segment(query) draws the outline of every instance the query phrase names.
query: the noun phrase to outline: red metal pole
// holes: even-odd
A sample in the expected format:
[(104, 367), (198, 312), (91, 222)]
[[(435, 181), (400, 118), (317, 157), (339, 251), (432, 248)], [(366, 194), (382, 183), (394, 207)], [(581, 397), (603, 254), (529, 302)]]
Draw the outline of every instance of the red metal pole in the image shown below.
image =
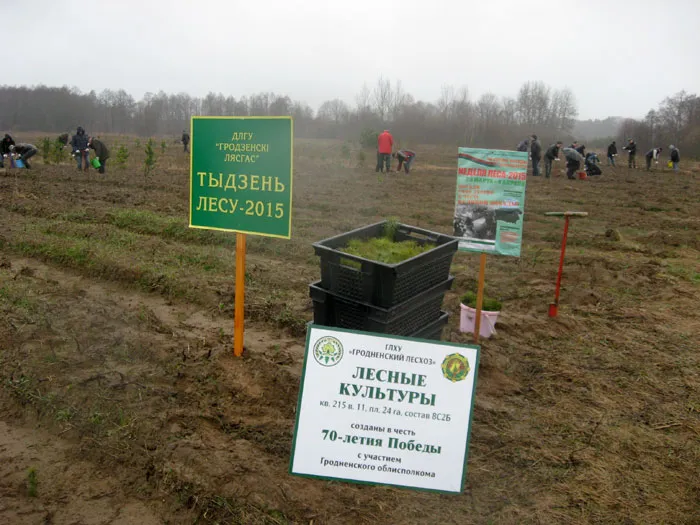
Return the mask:
[(570, 218), (567, 214), (565, 217), (565, 223), (562, 241), (560, 260), (555, 291), (555, 299), (554, 304), (550, 305), (549, 314), (550, 317), (556, 317), (558, 310), (558, 306), (560, 291), (560, 287), (563, 270), (566, 246)]

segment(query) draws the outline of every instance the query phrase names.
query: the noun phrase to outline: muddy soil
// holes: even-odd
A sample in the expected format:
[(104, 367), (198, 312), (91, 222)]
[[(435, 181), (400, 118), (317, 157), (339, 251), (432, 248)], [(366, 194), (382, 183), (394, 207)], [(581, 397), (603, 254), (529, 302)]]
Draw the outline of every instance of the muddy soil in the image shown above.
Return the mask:
[[(305, 322), (313, 318), (307, 285), (320, 277), (311, 242), (392, 216), (421, 227), (450, 234), (455, 190), (453, 150), (425, 146), (412, 174), (377, 174), (353, 160), (340, 160), (342, 143), (300, 140), (296, 147), (293, 240), (248, 239), (246, 352), (241, 360), (231, 356), (235, 236), (187, 229), (187, 158), (179, 151), (168, 152), (145, 188), (135, 154), (130, 169), (86, 176), (66, 165), (0, 173), (0, 480), (0, 523), (330, 523), (696, 523), (700, 493), (700, 383), (697, 350), (700, 346), (700, 175), (694, 172), (650, 174), (618, 168), (590, 181), (528, 179), (523, 257), (488, 257), (487, 292), (505, 303), (495, 337), (483, 342), (465, 493), (455, 496), (296, 478), (287, 473), (303, 352)], [(477, 278), (478, 255), (457, 253), (451, 270), (457, 279), (443, 306), (452, 316), (442, 338), (467, 343), (471, 337), (458, 331), (459, 297)], [(574, 222), (570, 232), (559, 318), (548, 319), (563, 224), (543, 212), (569, 209), (589, 211), (589, 218)], [(36, 497), (29, 494), (29, 469), (37, 473)]]

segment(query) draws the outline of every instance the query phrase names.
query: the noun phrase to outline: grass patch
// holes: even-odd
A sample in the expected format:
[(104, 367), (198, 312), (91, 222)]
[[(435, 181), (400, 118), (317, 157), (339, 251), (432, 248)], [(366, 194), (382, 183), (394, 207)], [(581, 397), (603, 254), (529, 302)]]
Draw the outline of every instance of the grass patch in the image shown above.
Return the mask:
[(680, 265), (670, 265), (667, 269), (667, 273), (672, 276), (680, 278), (690, 282), (694, 284), (700, 284), (700, 272), (698, 272), (693, 269)]
[(38, 305), (36, 301), (28, 296), (25, 290), (14, 289), (18, 287), (11, 288), (9, 283), (0, 287), (0, 304), (5, 304), (8, 306), (13, 306), (21, 309), (30, 314), (36, 313), (38, 309)]
[(181, 217), (166, 216), (144, 210), (124, 209), (117, 209), (109, 212), (106, 217), (106, 222), (119, 228), (141, 234), (151, 235), (185, 242), (207, 244), (225, 245), (232, 246), (236, 244), (234, 236), (220, 234), (216, 232), (189, 228), (185, 219)]

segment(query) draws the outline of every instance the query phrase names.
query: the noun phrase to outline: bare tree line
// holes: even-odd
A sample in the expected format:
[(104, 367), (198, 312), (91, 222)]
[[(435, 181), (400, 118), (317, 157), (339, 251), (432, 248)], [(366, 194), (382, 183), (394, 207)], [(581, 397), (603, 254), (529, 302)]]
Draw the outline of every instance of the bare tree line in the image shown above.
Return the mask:
[(323, 102), (316, 113), (308, 104), (293, 100), (288, 96), (265, 92), (238, 98), (213, 92), (199, 99), (186, 94), (148, 93), (139, 101), (123, 90), (82, 93), (77, 88), (40, 86), (30, 87), (0, 86), (0, 129), (11, 131), (63, 132), (75, 129), (79, 124), (94, 132), (113, 133), (134, 133), (142, 135), (171, 135), (187, 128), (190, 115), (248, 116), (292, 115), (295, 119), (295, 128), (299, 136), (356, 140), (363, 130), (390, 127), (403, 142), (467, 144), (477, 146), (510, 147), (533, 132), (552, 138), (565, 136), (571, 132), (577, 112), (574, 94), (568, 89), (554, 90), (540, 82), (526, 82), (515, 97), (500, 97), (488, 92), (472, 102), (466, 87), (443, 86), (436, 102), (417, 101), (401, 84), (380, 77), (374, 86), (363, 85), (355, 98), (354, 107), (339, 98)]
[(74, 88), (37, 86), (32, 88), (24, 87), (0, 86), (0, 129), (18, 131), (36, 131), (57, 132), (73, 130), (79, 125), (96, 132), (111, 133), (134, 133), (144, 135), (159, 135), (176, 134), (189, 126), (189, 120), (191, 115), (292, 115), (302, 120), (313, 120), (313, 110), (306, 105), (293, 103), (290, 98), (269, 93), (263, 93), (239, 99), (211, 93), (203, 98), (192, 97), (186, 93), (168, 94), (164, 92), (148, 93), (139, 101), (123, 90), (106, 90), (98, 94), (93, 91), (85, 94)]
[(451, 143), (464, 145), (512, 148), (520, 141), (534, 132), (548, 140), (569, 137), (578, 114), (575, 98), (570, 89), (554, 90), (541, 82), (526, 82), (520, 89), (516, 97), (499, 97), (492, 93), (483, 94), (475, 101), (471, 101), (467, 87), (442, 86), (439, 98), (434, 102), (416, 101), (413, 96), (405, 91), (399, 81), (393, 84), (388, 80), (380, 78), (372, 89), (365, 84), (355, 98), (355, 108), (338, 99), (325, 102), (319, 107), (315, 121), (321, 136), (340, 138), (353, 138), (365, 127), (377, 129), (388, 126), (403, 140), (421, 143)]
[(625, 142), (632, 137), (645, 151), (654, 147), (661, 147), (665, 149), (672, 144), (679, 148), (684, 158), (700, 156), (700, 98), (696, 95), (682, 91), (663, 100), (657, 109), (650, 110), (642, 120), (626, 119), (621, 123), (617, 138), (621, 143)]
[[(266, 92), (241, 97), (212, 93), (200, 98), (186, 94), (148, 93), (139, 101), (123, 90), (83, 93), (74, 88), (37, 86), (31, 87), (0, 86), (0, 129), (11, 131), (68, 131), (80, 125), (97, 132), (154, 135), (176, 134), (187, 127), (191, 115), (255, 116), (292, 115), (295, 119), (295, 128), (299, 136), (356, 140), (364, 129), (379, 130), (388, 126), (403, 143), (438, 143), (509, 148), (532, 133), (538, 133), (544, 142), (570, 139), (578, 112), (574, 94), (568, 89), (554, 89), (541, 82), (525, 82), (515, 96), (501, 96), (486, 92), (473, 101), (466, 87), (443, 86), (438, 99), (432, 102), (417, 100), (400, 84), (380, 77), (374, 85), (362, 85), (352, 104), (339, 99), (327, 100), (315, 111), (307, 104), (284, 95)], [(690, 156), (700, 154), (700, 97), (682, 91), (669, 97), (640, 120), (627, 119), (622, 122), (617, 138), (622, 142), (633, 137), (643, 147), (667, 147), (672, 142)]]

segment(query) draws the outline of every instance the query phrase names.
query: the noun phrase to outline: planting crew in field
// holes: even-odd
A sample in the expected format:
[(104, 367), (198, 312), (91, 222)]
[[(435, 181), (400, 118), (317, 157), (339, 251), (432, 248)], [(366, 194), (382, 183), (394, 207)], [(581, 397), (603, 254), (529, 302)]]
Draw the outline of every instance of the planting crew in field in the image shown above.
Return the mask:
[(658, 159), (661, 152), (663, 148), (653, 148), (645, 154), (646, 163), (646, 170), (650, 172), (652, 160), (658, 165)]
[(184, 130), (183, 129), (181, 140), (184, 150), (185, 153), (189, 152), (190, 135)]
[(97, 157), (100, 163), (100, 168), (99, 166), (98, 171), (101, 175), (105, 173), (107, 159), (109, 158), (110, 154), (109, 150), (103, 142), (95, 138), (91, 137), (88, 144), (91, 149), (95, 150), (96, 157)]
[(628, 152), (628, 168), (637, 168), (636, 162), (636, 158), (637, 146), (633, 139), (629, 138), (627, 146), (623, 147), (623, 151), (624, 150)]
[(0, 143), (0, 168), (4, 168), (4, 158), (10, 155), (10, 146), (15, 146), (15, 141), (9, 134), (5, 134), (4, 137)]
[(669, 147), (670, 153), (670, 160), (672, 163), (674, 173), (679, 171), (680, 154), (678, 149), (674, 145), (670, 145)]
[(391, 158), (393, 147), (393, 138), (389, 131), (390, 130), (384, 130), (378, 137), (377, 164), (375, 172), (377, 172), (386, 170), (387, 174), (390, 172)]
[(562, 145), (562, 141), (558, 141), (554, 144), (550, 145), (546, 151), (544, 156), (545, 170), (545, 175), (548, 180), (551, 177), (552, 163), (555, 159), (559, 161), (559, 152)]
[[(76, 133), (71, 140), (71, 146), (75, 157), (77, 161), (77, 166), (78, 170), (84, 169), (87, 170), (89, 166), (88, 137), (82, 127), (78, 127)], [(85, 157), (85, 164), (83, 168), (83, 157)]]
[(576, 149), (572, 148), (563, 148), (562, 151), (567, 161), (567, 178), (572, 180), (576, 178), (576, 172), (580, 170), (581, 165), (584, 161), (584, 159), (581, 155)]
[(532, 164), (532, 170), (533, 176), (540, 176), (539, 165), (541, 159), (542, 149), (541, 143), (538, 139), (537, 135), (534, 134), (531, 136), (530, 149)]
[(612, 142), (608, 147), (607, 154), (607, 161), (608, 165), (613, 165), (611, 166), (615, 167), (615, 155), (616, 157), (618, 152), (617, 150), (616, 143), (617, 142), (613, 141)]
[(406, 149), (402, 149), (392, 155), (394, 157), (398, 159), (397, 172), (401, 170), (402, 164), (403, 164), (406, 175), (409, 173), (411, 164), (415, 158), (416, 154), (411, 150)]
[(28, 159), (35, 155), (38, 151), (34, 145), (26, 143), (20, 143), (15, 145), (10, 146), (10, 152), (19, 155), (19, 159), (23, 162), (26, 169), (31, 169)]

